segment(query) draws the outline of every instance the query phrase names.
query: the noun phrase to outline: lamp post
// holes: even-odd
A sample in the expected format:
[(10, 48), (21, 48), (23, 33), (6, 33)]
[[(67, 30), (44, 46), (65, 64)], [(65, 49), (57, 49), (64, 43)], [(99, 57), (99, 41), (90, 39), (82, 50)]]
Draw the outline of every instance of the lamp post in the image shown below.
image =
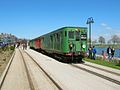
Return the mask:
[(94, 21), (92, 17), (91, 17), (87, 19), (87, 23), (85, 24), (89, 24), (89, 47), (91, 47), (91, 24), (95, 22)]

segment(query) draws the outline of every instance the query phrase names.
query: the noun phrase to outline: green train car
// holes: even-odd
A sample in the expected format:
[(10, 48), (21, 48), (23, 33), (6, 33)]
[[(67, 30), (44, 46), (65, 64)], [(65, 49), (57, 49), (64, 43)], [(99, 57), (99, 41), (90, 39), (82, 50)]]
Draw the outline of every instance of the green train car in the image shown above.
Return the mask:
[(85, 54), (87, 50), (87, 28), (85, 27), (64, 27), (49, 33), (41, 36), (37, 38), (30, 40), (29, 44), (30, 46), (30, 48), (32, 48), (36, 50), (43, 51), (51, 55), (54, 55), (56, 58), (56, 56), (60, 58), (64, 61), (65, 60), (70, 61), (74, 60), (81, 61)]

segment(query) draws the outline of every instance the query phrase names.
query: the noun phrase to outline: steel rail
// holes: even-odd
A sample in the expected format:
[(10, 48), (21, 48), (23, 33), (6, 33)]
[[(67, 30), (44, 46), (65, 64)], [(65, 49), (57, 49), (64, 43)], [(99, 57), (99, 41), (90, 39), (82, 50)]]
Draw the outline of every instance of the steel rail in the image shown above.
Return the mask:
[(91, 67), (97, 69), (107, 72), (111, 74), (113, 74), (119, 76), (120, 76), (120, 74), (112, 71), (101, 68), (91, 65), (87, 64), (84, 63), (83, 65)]
[(63, 90), (61, 86), (48, 74), (40, 65), (40, 63), (39, 65), (37, 61), (36, 63), (36, 61), (31, 55), (26, 52), (25, 52), (34, 62), (43, 72), (54, 84), (59, 90)]
[(23, 61), (25, 68), (28, 80), (30, 88), (30, 90), (35, 90), (34, 84), (33, 83), (28, 69), (26, 64), (25, 59), (23, 55), (21, 50), (19, 50), (21, 55), (23, 59)]
[(0, 82), (0, 90), (1, 90), (3, 84), (7, 75), (11, 65), (14, 57), (15, 55), (15, 51), (14, 51), (10, 59), (10, 60), (7, 65), (1, 77)]
[(78, 66), (72, 64), (71, 66), (81, 70), (85, 71), (89, 73), (97, 76), (104, 79), (114, 83), (120, 85), (120, 81), (116, 80), (106, 76), (93, 71), (86, 69), (82, 67)]

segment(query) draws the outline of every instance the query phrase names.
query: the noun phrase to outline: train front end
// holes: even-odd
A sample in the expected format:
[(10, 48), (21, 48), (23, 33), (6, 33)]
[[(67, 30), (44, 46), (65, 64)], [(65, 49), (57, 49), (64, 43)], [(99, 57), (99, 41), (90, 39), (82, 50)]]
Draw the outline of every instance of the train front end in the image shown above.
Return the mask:
[(64, 46), (65, 56), (71, 60), (76, 60), (81, 61), (84, 56), (86, 55), (87, 47), (87, 28), (83, 27), (72, 27), (74, 28), (70, 27), (72, 28), (68, 28), (65, 30), (65, 34), (66, 34), (64, 38), (64, 43), (65, 45)]

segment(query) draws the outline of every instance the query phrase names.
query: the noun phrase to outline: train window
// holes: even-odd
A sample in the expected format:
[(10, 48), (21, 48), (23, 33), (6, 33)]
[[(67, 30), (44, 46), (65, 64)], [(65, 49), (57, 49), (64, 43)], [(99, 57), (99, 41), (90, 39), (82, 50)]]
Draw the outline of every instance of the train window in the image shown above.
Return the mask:
[(85, 34), (81, 34), (81, 40), (87, 40), (87, 35)]
[(50, 36), (51, 40), (52, 43), (53, 41), (53, 36)]
[(44, 43), (44, 36), (42, 39)]
[(65, 38), (67, 35), (67, 31), (65, 31)]
[(74, 31), (69, 31), (69, 37), (70, 39), (74, 39)]
[(76, 41), (79, 41), (80, 39), (80, 31), (76, 31)]
[(60, 39), (60, 36), (57, 32), (57, 40), (59, 43)]

